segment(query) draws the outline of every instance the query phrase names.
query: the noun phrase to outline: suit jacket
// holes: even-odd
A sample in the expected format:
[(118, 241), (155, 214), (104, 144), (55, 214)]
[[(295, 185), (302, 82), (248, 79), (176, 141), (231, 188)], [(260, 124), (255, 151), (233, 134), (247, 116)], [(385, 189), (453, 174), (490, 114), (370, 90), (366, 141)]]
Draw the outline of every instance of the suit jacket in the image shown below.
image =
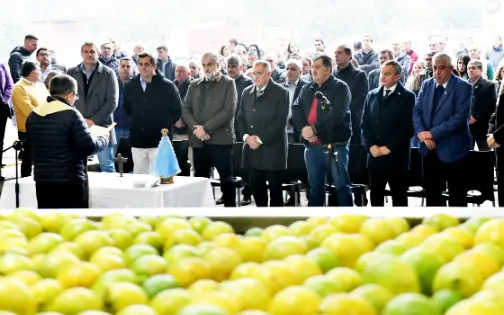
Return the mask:
[[(75, 106), (84, 118), (92, 120), (96, 125), (106, 127), (110, 126), (113, 122), (113, 114), (118, 105), (119, 89), (115, 72), (111, 69), (98, 62), (97, 66), (89, 87), (87, 95), (81, 95), (79, 99), (75, 102)], [(79, 66), (68, 69), (68, 74), (76, 80), (78, 85), (78, 91), (83, 94), (85, 90), (84, 76)], [(110, 140), (110, 144), (117, 144), (116, 140), (114, 128), (112, 128)]]
[[(415, 105), (415, 94), (411, 91), (406, 89), (399, 82), (394, 91), (385, 99), (383, 95), (385, 89), (381, 87), (373, 90), (368, 93), (365, 103), (362, 124), (362, 135), (363, 143), (368, 153), (368, 168), (377, 170), (384, 169), (407, 170), (409, 165), (410, 140), (413, 135), (413, 109)], [(375, 158), (370, 154), (369, 150), (372, 145), (385, 146), (392, 152), (385, 156)]]
[(495, 111), (497, 98), (494, 81), (492, 82), (482, 77), (473, 85), (474, 104), (471, 110), (471, 114), (477, 121), (470, 126), (471, 135), (479, 137), (486, 137), (489, 125), (490, 118)]
[(189, 145), (192, 147), (201, 147), (202, 143), (197, 137), (192, 134), (193, 126), (198, 125), (202, 125), (211, 138), (205, 142), (209, 144), (230, 145), (235, 142), (234, 125), (234, 117), (237, 101), (237, 92), (234, 80), (227, 76), (219, 74), (217, 81), (213, 82), (209, 82), (205, 77), (191, 81), (182, 109), (182, 118), (189, 129)]
[[(493, 133), (495, 140), (498, 144), (504, 144), (504, 81), (502, 81), (501, 84), (498, 94), (499, 94), (497, 100), (497, 106), (495, 114), (495, 131), (493, 131)], [(499, 147), (500, 151), (502, 151), (501, 147), (500, 149)]]
[[(432, 112), (435, 88), (437, 84), (433, 78), (424, 81), (420, 90), (414, 112), (413, 118), (415, 133), (416, 136), (423, 131), (430, 131), (436, 144), (436, 151), (440, 160), (446, 163), (454, 162), (467, 155), (471, 149), (472, 143), (468, 122), (472, 100), (472, 88), (471, 84), (452, 74), (447, 84), (447, 86), (438, 104), (434, 113)], [(429, 150), (423, 142), (419, 148), (420, 153), (425, 156)]]
[[(308, 82), (300, 78), (297, 83), (293, 98), (293, 103), (295, 102), (299, 95), (303, 86), (307, 84)], [(288, 124), (292, 126), (294, 130), (294, 136), (297, 142), (301, 140), (300, 138), (301, 130), (297, 130), (297, 129), (294, 125), (291, 117), (288, 117)], [(281, 85), (287, 88), (287, 82), (285, 82)], [(292, 104), (289, 105), (292, 106)], [(292, 112), (291, 115), (292, 116)]]
[(349, 86), (351, 94), (350, 110), (351, 114), (352, 132), (351, 145), (361, 145), (362, 142), (361, 137), (361, 131), (360, 127), (362, 122), (362, 118), (364, 105), (369, 89), (366, 72), (356, 68), (351, 64), (343, 69), (339, 69), (334, 72), (335, 77), (345, 82)]
[(262, 170), (285, 170), (287, 167), (287, 154), (288, 150), (286, 128), (285, 128), (289, 111), (289, 94), (288, 90), (270, 79), (263, 94), (259, 97), (256, 96), (256, 86), (248, 86), (243, 93), (241, 106), (237, 117), (236, 124), (241, 137), (246, 134), (258, 136), (263, 143), (257, 150), (253, 150), (245, 143), (243, 149), (243, 159), (242, 163), (244, 168), (252, 168)]

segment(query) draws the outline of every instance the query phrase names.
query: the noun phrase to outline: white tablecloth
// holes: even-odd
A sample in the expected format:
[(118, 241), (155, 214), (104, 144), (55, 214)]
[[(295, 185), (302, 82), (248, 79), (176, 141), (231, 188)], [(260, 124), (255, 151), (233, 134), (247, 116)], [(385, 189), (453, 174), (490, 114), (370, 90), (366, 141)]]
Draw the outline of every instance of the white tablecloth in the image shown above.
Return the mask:
[[(141, 188), (134, 187), (134, 181), (144, 181), (153, 177), (142, 175), (126, 174), (121, 178), (118, 173), (105, 173), (89, 172), (90, 199), (90, 208), (155, 208), (178, 207), (215, 207), (215, 202), (213, 196), (211, 185), (209, 180), (205, 178), (187, 177), (175, 177), (175, 182), (172, 184), (160, 185), (155, 187)], [(20, 195), (20, 207), (37, 208), (37, 203), (35, 185), (33, 177), (19, 179)], [(0, 200), (0, 209), (11, 209), (15, 208), (15, 180), (5, 181)]]

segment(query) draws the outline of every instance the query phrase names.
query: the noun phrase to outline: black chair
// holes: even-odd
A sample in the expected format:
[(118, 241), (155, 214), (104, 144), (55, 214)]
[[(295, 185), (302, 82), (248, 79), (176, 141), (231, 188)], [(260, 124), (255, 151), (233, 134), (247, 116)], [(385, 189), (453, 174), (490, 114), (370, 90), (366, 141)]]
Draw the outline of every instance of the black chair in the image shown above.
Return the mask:
[(188, 148), (189, 150), (188, 140), (172, 140), (172, 142), (175, 154), (181, 171), (180, 176), (191, 176), (190, 171), (191, 167), (188, 155)]
[[(241, 159), (242, 161), (242, 153), (243, 143), (237, 143), (233, 145), (233, 181), (234, 187), (236, 191), (237, 206), (240, 207), (240, 192), (243, 187), (243, 182), (242, 177), (236, 175), (243, 175), (245, 172), (241, 166), (242, 164)], [(215, 187), (221, 187), (221, 183), (220, 179), (209, 178), (210, 180), (213, 192), (214, 198), (215, 200)]]
[[(468, 193), (466, 198), (467, 202), (478, 206), (478, 207), (486, 201), (491, 201), (493, 206), (495, 207), (495, 199), (493, 181), (494, 183), (494, 177), (495, 153), (492, 149), (491, 151), (470, 151), (468, 158), (468, 167), (466, 167), (468, 187)], [(449, 191), (442, 194), (447, 200), (449, 196)]]
[[(421, 155), (417, 147), (410, 147), (410, 167), (407, 173), (407, 178), (408, 188), (407, 195), (408, 197), (421, 198), (421, 205), (424, 205), (426, 193), (424, 188), (423, 175), (422, 155)], [(391, 193), (388, 189), (384, 192), (386, 196), (391, 196)]]
[(291, 191), (294, 196), (295, 206), (299, 206), (301, 200), (297, 200), (304, 185), (307, 185), (308, 181), (308, 176), (305, 162), (304, 157), (304, 152), (305, 148), (303, 144), (299, 143), (290, 143), (288, 149), (288, 156), (287, 169), (284, 173), (282, 188), (285, 191)]

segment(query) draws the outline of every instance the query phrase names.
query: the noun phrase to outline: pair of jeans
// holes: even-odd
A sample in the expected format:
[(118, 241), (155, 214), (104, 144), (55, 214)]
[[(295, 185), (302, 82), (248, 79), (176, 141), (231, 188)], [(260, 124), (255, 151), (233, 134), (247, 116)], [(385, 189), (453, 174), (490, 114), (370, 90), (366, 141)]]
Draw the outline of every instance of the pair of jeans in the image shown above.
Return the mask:
[(129, 138), (130, 133), (128, 128), (117, 128), (116, 126), (115, 130), (117, 142), (117, 144), (113, 145), (113, 157), (116, 157), (120, 141), (120, 139), (125, 138)]
[[(308, 175), (308, 181), (310, 188), (308, 206), (315, 207), (325, 206), (326, 201), (325, 185), (327, 181), (328, 169), (328, 149), (323, 146), (308, 146), (305, 150), (305, 159)], [(332, 156), (330, 162), (330, 170), (332, 178), (332, 184), (335, 188), (339, 206), (353, 207), (353, 201), (348, 172), (348, 167), (349, 147), (347, 143), (346, 145), (333, 145), (334, 152), (337, 154), (337, 163)]]
[(97, 154), (99, 163), (99, 165), (101, 172), (115, 172), (114, 156), (113, 151), (114, 150), (113, 145), (109, 145), (102, 150), (102, 151)]

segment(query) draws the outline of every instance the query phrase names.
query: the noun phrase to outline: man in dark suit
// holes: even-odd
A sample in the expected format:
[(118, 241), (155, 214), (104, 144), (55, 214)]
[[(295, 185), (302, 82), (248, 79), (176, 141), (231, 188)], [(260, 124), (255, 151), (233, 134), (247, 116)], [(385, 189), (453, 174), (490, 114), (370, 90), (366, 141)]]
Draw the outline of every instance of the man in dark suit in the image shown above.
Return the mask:
[[(239, 113), (241, 106), (241, 102), (243, 91), (249, 86), (253, 85), (253, 80), (243, 75), (245, 67), (245, 65), (242, 59), (239, 55), (231, 55), (227, 60), (227, 66), (228, 74), (235, 82), (238, 97), (237, 98), (237, 104), (235, 113), (234, 122), (235, 133), (237, 141), (241, 141), (237, 126), (237, 114)], [(243, 179), (242, 199), (240, 203), (241, 206), (251, 205), (251, 196), (250, 186), (249, 186), (247, 177), (246, 175)], [(235, 174), (233, 175), (242, 177), (246, 174)]]
[(449, 206), (466, 206), (467, 184), (468, 179), (465, 171), (467, 158), (472, 145), (468, 122), (473, 95), (471, 85), (453, 74), (453, 64), (450, 56), (445, 53), (437, 53), (433, 58), (433, 78), (423, 82), (414, 111), (413, 118), (415, 133), (421, 143), (419, 149), (423, 157), (423, 167), (427, 206), (446, 206), (446, 202), (442, 195), (448, 182), (449, 198)]
[(471, 109), (471, 114), (469, 121), (470, 129), (473, 141), (473, 149), (476, 143), (479, 151), (488, 151), (490, 149), (487, 143), (487, 134), (490, 118), (495, 111), (496, 107), (497, 97), (496, 91), (494, 83), (482, 77), (483, 73), (482, 61), (474, 59), (468, 63), (467, 68), (469, 79), (473, 86), (474, 103)]
[[(98, 48), (94, 43), (86, 42), (81, 46), (81, 53), (83, 60), (81, 64), (68, 70), (68, 74), (77, 81), (80, 95), (79, 99), (75, 103), (75, 107), (80, 111), (89, 127), (96, 125), (106, 127), (110, 126), (113, 122), (113, 114), (118, 105), (119, 89), (116, 74), (113, 70), (101, 64), (98, 60)], [(114, 128), (112, 129), (110, 139), (109, 147), (98, 153), (99, 164), (101, 172), (115, 172), (113, 152), (113, 147), (117, 142)]]
[(211, 167), (215, 167), (220, 176), (224, 205), (230, 207), (236, 207), (234, 184), (232, 170), (232, 152), (235, 139), (233, 118), (237, 102), (237, 93), (235, 83), (230, 77), (223, 75), (219, 70), (219, 58), (215, 53), (204, 53), (202, 60), (202, 64), (204, 71), (204, 77), (192, 81), (189, 87), (182, 110), (182, 119), (192, 132), (189, 136), (189, 146), (193, 148), (193, 156), (195, 177), (210, 177)]
[[(300, 60), (295, 59), (291, 59), (286, 62), (286, 80), (283, 85), (289, 92), (289, 106), (293, 106), (292, 105), (299, 95), (301, 89), (307, 82), (301, 79), (302, 69), (302, 65)], [(292, 118), (292, 110), (289, 108), (288, 120), (287, 125), (287, 134), (289, 143), (297, 143), (301, 141), (300, 136), (300, 130), (296, 130), (293, 125)]]
[[(330, 57), (325, 54), (318, 54), (313, 58), (312, 69), (313, 81), (305, 85), (292, 106), (292, 119), (295, 127), (300, 131), (306, 146), (305, 157), (310, 189), (308, 206), (324, 206), (326, 197), (325, 188), (326, 178), (330, 175), (331, 182), (335, 187), (338, 201), (338, 205), (352, 207), (353, 203), (348, 173), (348, 164), (349, 144), (352, 131), (350, 112), (349, 108), (351, 97), (350, 90), (347, 84), (333, 76), (332, 61)], [(331, 147), (332, 155), (328, 156), (329, 143)]]
[(283, 207), (282, 187), (283, 173), (287, 167), (287, 156), (288, 148), (287, 143), (286, 124), (289, 111), (289, 94), (287, 90), (273, 81), (271, 77), (272, 70), (269, 61), (258, 60), (254, 63), (253, 70), (255, 86), (250, 86), (243, 91), (242, 102), (237, 121), (237, 128), (244, 141), (243, 156), (243, 164), (249, 171), (249, 182), (257, 207), (268, 207), (268, 182), (270, 194), (270, 207)]
[[(188, 134), (188, 130), (181, 117), (175, 124), (173, 131), (173, 140), (178, 142), (174, 142), (174, 149), (181, 171), (178, 175), (183, 176), (191, 176), (191, 168), (188, 161), (192, 159), (192, 153), (189, 157)], [(176, 66), (175, 82), (174, 83), (178, 89), (181, 100), (183, 101), (187, 93), (190, 84), (193, 79), (190, 75), (190, 67), (186, 64), (180, 64)]]
[[(351, 97), (350, 107), (352, 126), (352, 135), (350, 143), (349, 164), (348, 168), (351, 183), (356, 184), (368, 184), (366, 166), (366, 151), (362, 144), (361, 133), (361, 127), (364, 104), (368, 91), (368, 82), (366, 72), (355, 68), (350, 62), (352, 58), (352, 50), (350, 46), (346, 45), (339, 45), (335, 51), (335, 62), (337, 66), (334, 72), (335, 77), (345, 82), (350, 87)], [(360, 198), (355, 197), (356, 204), (360, 206), (365, 206), (360, 204)]]
[(384, 192), (388, 182), (392, 195), (393, 206), (408, 206), (407, 193), (407, 173), (409, 166), (409, 145), (413, 132), (412, 114), (415, 103), (415, 94), (405, 88), (401, 83), (401, 65), (397, 62), (393, 60), (384, 63), (381, 70), (380, 87), (369, 92), (365, 104), (362, 125), (362, 133), (363, 143), (368, 152), (367, 165), (370, 177), (370, 194), (372, 206), (384, 206)]

